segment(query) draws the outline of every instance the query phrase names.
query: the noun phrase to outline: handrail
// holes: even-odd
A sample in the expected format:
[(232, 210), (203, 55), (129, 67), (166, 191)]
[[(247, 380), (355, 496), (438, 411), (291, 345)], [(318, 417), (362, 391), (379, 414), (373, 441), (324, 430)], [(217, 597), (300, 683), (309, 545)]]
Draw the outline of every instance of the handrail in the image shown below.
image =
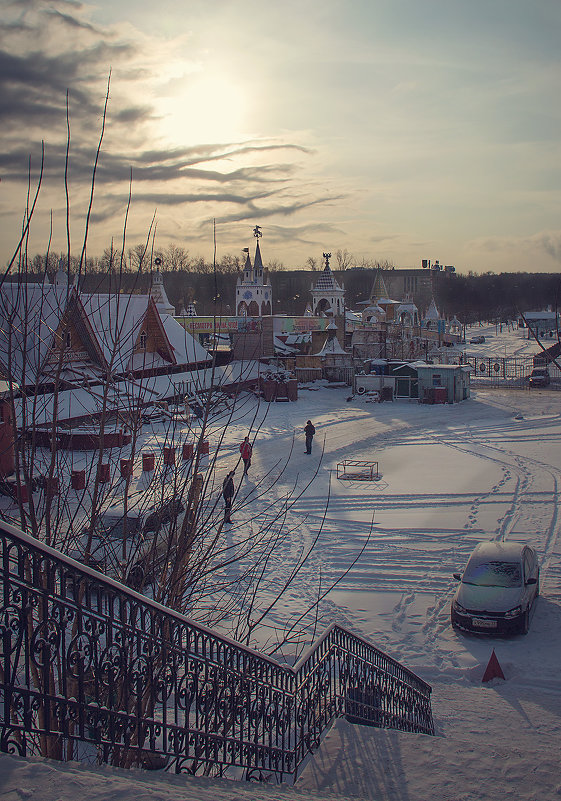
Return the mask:
[(347, 629), (333, 623), (293, 667), (225, 637), (81, 564), (6, 523), (0, 522), (0, 573), (3, 599), (0, 609), (0, 749), (25, 754), (35, 753), (59, 759), (93, 759), (125, 767), (136, 765), (164, 767), (169, 770), (221, 775), (230, 767), (243, 769), (247, 777), (275, 776), (280, 780), (295, 776), (304, 758), (319, 744), (323, 732), (337, 716), (344, 715), (351, 721), (433, 734), (429, 684)]

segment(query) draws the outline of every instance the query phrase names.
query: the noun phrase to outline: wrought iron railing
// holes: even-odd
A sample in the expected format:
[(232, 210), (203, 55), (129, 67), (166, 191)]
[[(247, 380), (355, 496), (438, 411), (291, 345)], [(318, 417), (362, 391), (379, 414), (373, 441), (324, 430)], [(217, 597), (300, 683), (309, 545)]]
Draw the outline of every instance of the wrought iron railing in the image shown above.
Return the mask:
[(318, 746), (323, 732), (337, 716), (346, 715), (349, 720), (414, 732), (433, 733), (429, 685), (365, 641), (338, 626), (331, 626), (305, 657), (292, 668), (223, 637), (68, 558), (9, 525), (0, 522), (0, 553), (2, 601), (0, 611), (0, 749), (22, 755), (37, 754), (62, 760), (81, 759), (127, 767), (132, 765), (221, 776), (230, 767), (246, 778), (272, 776), (282, 781), (294, 776), (305, 757)]

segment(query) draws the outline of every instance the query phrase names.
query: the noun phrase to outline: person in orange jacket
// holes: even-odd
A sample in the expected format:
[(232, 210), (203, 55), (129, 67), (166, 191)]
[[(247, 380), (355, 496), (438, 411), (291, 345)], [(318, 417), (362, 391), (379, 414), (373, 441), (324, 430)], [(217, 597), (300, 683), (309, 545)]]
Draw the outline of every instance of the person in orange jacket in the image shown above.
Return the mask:
[(251, 466), (251, 460), (253, 448), (248, 436), (246, 436), (241, 444), (239, 448), (242, 459), (244, 463), (244, 475), (248, 474), (249, 467)]

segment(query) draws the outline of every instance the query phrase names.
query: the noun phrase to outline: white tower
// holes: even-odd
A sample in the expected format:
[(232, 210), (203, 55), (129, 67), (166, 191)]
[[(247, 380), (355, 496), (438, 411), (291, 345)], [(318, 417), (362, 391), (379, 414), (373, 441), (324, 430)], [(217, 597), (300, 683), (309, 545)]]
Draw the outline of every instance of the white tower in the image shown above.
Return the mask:
[(243, 316), (261, 317), (272, 314), (272, 288), (269, 280), (265, 277), (258, 239), (262, 236), (260, 226), (256, 225), (253, 232), (256, 239), (256, 249), (254, 263), (252, 267), (248, 249), (244, 249), (247, 254), (243, 273), (238, 277), (236, 287), (236, 315)]
[[(152, 275), (151, 284), (149, 294), (155, 302), (158, 309), (161, 313), (168, 314), (175, 316), (175, 307), (172, 306), (169, 301), (164, 287), (162, 274), (158, 271)], [(156, 263), (159, 261), (156, 258)]]
[(329, 261), (331, 257), (331, 253), (322, 253), (325, 260), (325, 266), (315, 285), (311, 286), (312, 302), (312, 311), (315, 316), (338, 316), (344, 314), (345, 302), (344, 304), (345, 293), (343, 284), (339, 285), (332, 273), (330, 268)]

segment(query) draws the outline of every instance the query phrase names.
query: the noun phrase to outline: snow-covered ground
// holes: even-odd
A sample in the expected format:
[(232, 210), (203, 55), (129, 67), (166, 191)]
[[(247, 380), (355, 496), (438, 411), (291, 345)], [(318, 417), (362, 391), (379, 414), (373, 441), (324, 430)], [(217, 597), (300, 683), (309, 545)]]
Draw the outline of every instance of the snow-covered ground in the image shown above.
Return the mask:
[[(233, 545), (276, 498), (281, 499), (294, 486), (303, 490), (315, 469), (318, 476), (287, 513), (285, 541), (272, 566), (278, 582), (321, 528), (318, 544), (273, 620), (294, 619), (331, 583), (344, 576), (321, 603), (322, 622), (338, 621), (356, 631), (431, 683), (437, 738), (403, 734), (336, 723), (296, 785), (318, 797), (370, 798), (382, 801), (463, 801), (494, 798), (551, 799), (561, 796), (558, 756), (561, 731), (561, 517), (561, 393), (549, 390), (480, 390), (460, 404), (428, 406), (412, 402), (369, 403), (358, 396), (349, 400), (349, 388), (314, 385), (300, 390), (298, 402), (272, 404), (259, 429), (249, 479), (241, 479), (240, 504), (231, 533)], [(541, 558), (541, 590), (527, 636), (466, 635), (452, 630), (449, 621), (450, 602), (456, 583), (451, 573), (461, 570), (475, 543), (489, 538), (534, 543)], [(75, 775), (53, 795), (38, 795), (33, 776), (45, 768), (34, 763), (27, 767), (28, 791), (18, 795), (9, 782), (12, 761), (0, 763), (0, 796), (7, 799), (34, 798), (71, 799), (79, 785)], [(476, 348), (483, 355), (492, 335), (499, 350), (534, 353), (538, 348), (519, 331), (499, 331), (476, 328), (488, 341)], [(337, 479), (337, 465), (345, 459), (378, 461), (381, 479), (375, 483)], [(249, 407), (247, 417), (232, 423), (218, 470), (225, 471), (237, 462), (237, 445), (248, 431)], [(107, 770), (95, 775), (79, 793), (89, 798), (116, 798), (109, 786)], [(258, 497), (259, 480), (290, 456), (288, 468), (265, 497)], [(493, 648), (507, 678), (482, 685), (481, 678)], [(303, 426), (311, 418), (317, 429), (312, 456), (305, 455)], [(151, 796), (145, 782), (135, 798), (168, 797), (169, 789)], [(238, 798), (238, 788), (225, 795), (219, 785), (214, 798)], [(344, 572), (366, 544), (363, 554), (349, 574)], [(265, 791), (253, 791), (253, 797), (278, 797)], [(193, 784), (193, 797), (206, 798)], [(186, 791), (173, 797), (191, 797)]]

